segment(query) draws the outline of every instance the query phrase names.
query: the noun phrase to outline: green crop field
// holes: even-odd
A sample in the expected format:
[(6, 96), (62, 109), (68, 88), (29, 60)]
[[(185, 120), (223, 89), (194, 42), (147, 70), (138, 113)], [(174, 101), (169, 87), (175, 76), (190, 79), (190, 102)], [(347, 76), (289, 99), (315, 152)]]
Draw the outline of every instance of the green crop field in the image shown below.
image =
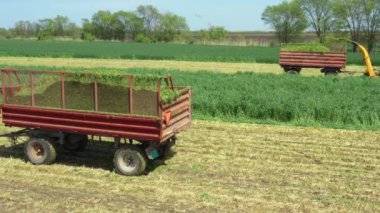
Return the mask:
[[(239, 62), (278, 63), (279, 48), (271, 47), (257, 47), (249, 46), (245, 47), (231, 46), (199, 45), (165, 44), (142, 44), (138, 43), (104, 42), (55, 41), (54, 41), (0, 40), (0, 56), (23, 56), (46, 57), (92, 58), (110, 58), (133, 59), (176, 60), (195, 61)], [(348, 64), (363, 64), (361, 56), (357, 53), (348, 53)], [(380, 56), (375, 54), (372, 58), (374, 65), (380, 65)]]
[[(306, 126), (318, 126), (340, 128), (369, 129), (380, 129), (380, 101), (380, 95), (377, 91), (380, 86), (380, 80), (363, 77), (325, 77), (264, 74), (238, 72), (233, 74), (227, 74), (212, 72), (182, 72), (174, 70), (134, 69), (126, 69), (118, 72), (137, 74), (171, 74), (174, 78), (175, 84), (183, 86), (191, 86), (193, 90), (193, 97), (194, 117), (204, 119), (221, 119), (225, 121), (264, 123), (283, 123)], [(43, 69), (60, 70), (64, 68), (38, 67), (28, 67), (28, 69)], [(95, 72), (110, 72), (105, 69), (90, 69)], [(73, 68), (74, 71), (87, 71), (89, 69)]]
[(0, 56), (26, 56), (49, 57), (62, 57), (85, 58), (111, 58), (134, 59), (155, 59), (201, 61), (219, 61), (242, 62), (273, 62), (272, 57), (276, 57), (277, 48), (242, 47), (226, 46), (202, 45), (161, 44), (124, 43), (120, 42), (109, 42), (105, 41), (95, 42), (55, 41), (30, 41), (8, 40), (0, 40)]

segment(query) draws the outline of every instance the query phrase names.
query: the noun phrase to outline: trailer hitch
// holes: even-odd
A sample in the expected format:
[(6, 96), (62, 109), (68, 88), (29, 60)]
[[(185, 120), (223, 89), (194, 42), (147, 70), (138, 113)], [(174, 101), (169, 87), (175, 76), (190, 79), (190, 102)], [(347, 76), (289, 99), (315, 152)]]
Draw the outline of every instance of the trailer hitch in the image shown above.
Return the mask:
[(21, 129), (21, 130), (0, 135), (0, 138), (5, 137), (9, 139), (13, 146), (17, 144), (19, 140), (20, 137), (24, 136), (28, 136), (30, 131), (30, 129)]

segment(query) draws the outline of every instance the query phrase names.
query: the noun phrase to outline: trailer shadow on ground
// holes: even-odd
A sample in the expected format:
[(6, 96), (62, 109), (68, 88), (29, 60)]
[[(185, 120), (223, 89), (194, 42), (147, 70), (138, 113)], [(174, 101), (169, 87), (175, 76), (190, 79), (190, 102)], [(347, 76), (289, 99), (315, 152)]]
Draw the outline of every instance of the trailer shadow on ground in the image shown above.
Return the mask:
[[(97, 169), (101, 169), (109, 171), (114, 171), (113, 159), (115, 151), (114, 143), (94, 141), (88, 144), (84, 152), (74, 152), (68, 151), (64, 149), (58, 144), (56, 148), (57, 152), (57, 158), (54, 164), (59, 164), (76, 167), (84, 167)], [(13, 158), (20, 159), (26, 162), (24, 152), (24, 143), (18, 143), (12, 146), (7, 145), (0, 145), (0, 157), (7, 158)], [(150, 161), (149, 166), (147, 167), (145, 175), (150, 175), (148, 174), (161, 166), (163, 166), (167, 164), (164, 162), (172, 157), (177, 153), (171, 152), (163, 158)]]

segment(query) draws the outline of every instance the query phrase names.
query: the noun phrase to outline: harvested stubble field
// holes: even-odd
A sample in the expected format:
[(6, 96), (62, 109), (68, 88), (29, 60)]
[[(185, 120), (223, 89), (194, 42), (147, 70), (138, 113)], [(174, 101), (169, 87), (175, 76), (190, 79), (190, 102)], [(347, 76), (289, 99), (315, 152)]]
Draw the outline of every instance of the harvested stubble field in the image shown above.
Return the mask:
[[(82, 153), (68, 153), (60, 150), (58, 160), (54, 165), (44, 166), (33, 166), (22, 159), (22, 143), (12, 149), (4, 138), (0, 142), (0, 203), (3, 211), (13, 211), (32, 209), (36, 211), (59, 211), (96, 212), (134, 211), (138, 210), (149, 211), (223, 211), (230, 212), (269, 211), (292, 212), (296, 211), (313, 212), (319, 211), (334, 212), (380, 212), (380, 157), (379, 133), (371, 132), (288, 127), (244, 124), (232, 124), (217, 122), (194, 121), (191, 129), (179, 135), (179, 140), (173, 151), (177, 154), (165, 161), (155, 161), (147, 174), (140, 177), (123, 177), (112, 172), (113, 143), (90, 143), (86, 151)], [(10, 129), (1, 127), (2, 133)]]

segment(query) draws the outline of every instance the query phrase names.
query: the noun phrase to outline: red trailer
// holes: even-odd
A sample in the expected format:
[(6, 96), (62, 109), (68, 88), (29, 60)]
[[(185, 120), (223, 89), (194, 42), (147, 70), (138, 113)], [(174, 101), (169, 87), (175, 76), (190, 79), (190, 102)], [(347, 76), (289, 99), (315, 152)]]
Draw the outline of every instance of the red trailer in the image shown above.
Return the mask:
[(280, 59), (279, 63), (286, 73), (293, 74), (297, 74), (301, 72), (302, 68), (320, 68), (322, 73), (329, 74), (336, 74), (342, 72), (342, 69), (346, 67), (346, 52), (312, 52), (290, 51), (280, 51)]
[[(56, 72), (50, 71), (34, 71), (10, 69), (1, 69), (2, 85), (2, 121), (7, 126), (19, 127), (24, 129), (15, 133), (9, 134), (13, 137), (26, 134), (29, 138), (25, 145), (25, 156), (32, 164), (49, 164), (55, 161), (56, 155), (56, 147), (60, 145), (71, 151), (83, 151), (90, 136), (103, 136), (113, 138), (117, 149), (114, 156), (114, 163), (116, 171), (124, 175), (138, 175), (144, 172), (148, 163), (148, 159), (154, 159), (160, 156), (175, 143), (177, 133), (188, 128), (191, 122), (191, 89), (187, 87), (175, 87), (170, 76), (154, 77), (149, 78), (130, 75), (112, 75), (111, 84), (105, 81), (106, 77), (92, 73), (77, 74), (65, 71)], [(123, 145), (122, 141), (129, 142)], [(170, 100), (166, 97), (172, 96)]]

